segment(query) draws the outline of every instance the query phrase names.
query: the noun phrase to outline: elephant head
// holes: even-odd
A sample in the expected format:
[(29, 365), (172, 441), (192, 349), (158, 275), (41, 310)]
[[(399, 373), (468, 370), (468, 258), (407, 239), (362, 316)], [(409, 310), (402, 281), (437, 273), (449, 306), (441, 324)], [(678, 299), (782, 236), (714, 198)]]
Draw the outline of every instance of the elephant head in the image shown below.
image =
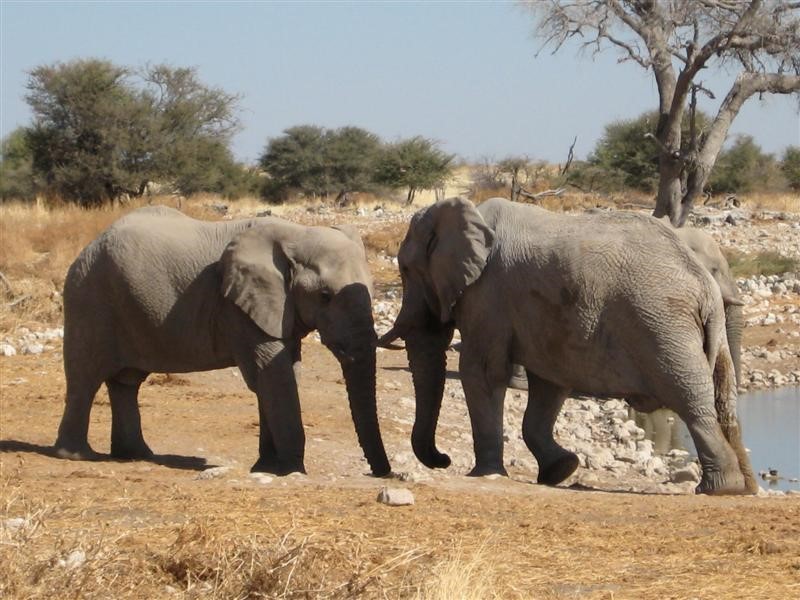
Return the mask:
[(377, 418), (375, 388), (376, 358), (376, 338), (371, 307), (372, 282), (363, 246), (357, 232), (350, 229), (279, 227), (256, 225), (240, 234), (229, 244), (222, 257), (222, 291), (266, 333), (274, 338), (298, 340), (312, 330), (318, 330), (323, 344), (336, 356), (342, 368), (352, 415), (359, 442), (374, 474), (380, 477), (391, 472), (381, 437)]
[(403, 286), (402, 307), (394, 325), (378, 342), (385, 347), (399, 337), (405, 340), (416, 396), (416, 412), (412, 435), (412, 447), (418, 459), (427, 466), (442, 468), (449, 466), (450, 458), (436, 449), (435, 435), (446, 375), (446, 352), (454, 331), (454, 308), (464, 291), (480, 277), (490, 253), (494, 235), (470, 201), (457, 198), (441, 201), (415, 214), (399, 251), (398, 258)]
[(673, 229), (677, 236), (691, 249), (701, 265), (707, 269), (717, 283), (721, 292), (725, 309), (727, 338), (733, 362), (737, 384), (741, 384), (741, 349), (744, 320), (742, 310), (743, 303), (740, 297), (736, 282), (732, 275), (727, 261), (713, 237), (701, 230), (689, 227)]

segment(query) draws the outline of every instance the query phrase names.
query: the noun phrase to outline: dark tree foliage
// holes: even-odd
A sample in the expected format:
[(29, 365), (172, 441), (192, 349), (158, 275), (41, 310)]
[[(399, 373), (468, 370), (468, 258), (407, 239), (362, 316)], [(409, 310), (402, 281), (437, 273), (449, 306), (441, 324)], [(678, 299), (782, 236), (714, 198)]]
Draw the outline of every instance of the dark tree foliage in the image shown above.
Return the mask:
[(34, 200), (36, 193), (33, 177), (33, 163), (31, 150), (28, 141), (28, 133), (25, 128), (21, 127), (8, 134), (0, 144), (0, 200), (5, 201), (13, 199), (27, 201)]
[(735, 139), (731, 147), (721, 152), (717, 160), (709, 181), (709, 186), (712, 192), (744, 193), (759, 189), (766, 189), (771, 187), (771, 181), (777, 173), (778, 167), (772, 155), (763, 153), (760, 147), (750, 135), (739, 135)]
[(781, 163), (781, 169), (785, 177), (790, 188), (796, 191), (800, 191), (800, 147), (794, 146), (789, 146), (785, 151)]
[(377, 183), (393, 188), (408, 188), (406, 204), (411, 204), (417, 191), (424, 189), (433, 189), (443, 186), (452, 169), (452, 163), (455, 157), (440, 150), (435, 141), (419, 136), (385, 146), (377, 161), (375, 177)]
[(128, 196), (138, 196), (144, 193), (150, 181), (166, 185), (183, 194), (220, 187), (224, 183), (214, 178), (232, 167), (233, 160), (228, 149), (230, 137), (237, 127), (234, 111), (237, 98), (222, 91), (202, 85), (193, 69), (174, 68), (162, 65), (146, 68), (138, 73), (104, 60), (89, 59), (36, 67), (30, 74), (26, 99), (35, 115), (28, 136), (33, 162), (33, 171), (43, 192), (86, 205), (96, 205)]
[[(658, 111), (648, 111), (633, 119), (616, 121), (605, 126), (604, 132), (588, 159), (590, 164), (605, 171), (605, 181), (601, 181), (601, 186), (611, 189), (626, 187), (648, 192), (654, 192), (658, 189), (659, 175), (659, 149), (645, 139), (646, 134), (655, 135), (659, 119)], [(706, 115), (698, 111), (696, 115), (696, 125), (700, 138), (707, 129), (710, 121)], [(682, 151), (688, 151), (690, 123), (689, 116), (685, 116), (683, 126), (683, 142)]]

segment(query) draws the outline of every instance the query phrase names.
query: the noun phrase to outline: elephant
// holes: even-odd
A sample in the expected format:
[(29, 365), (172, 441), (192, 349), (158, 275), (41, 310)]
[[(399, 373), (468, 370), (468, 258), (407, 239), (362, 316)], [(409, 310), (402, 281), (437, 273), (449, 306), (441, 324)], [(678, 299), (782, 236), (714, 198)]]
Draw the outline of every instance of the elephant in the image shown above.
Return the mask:
[[(702, 230), (691, 227), (686, 226), (674, 229), (675, 234), (691, 249), (697, 259), (710, 273), (719, 286), (725, 308), (726, 324), (726, 334), (734, 366), (737, 385), (742, 385), (741, 368), (741, 350), (744, 321), (742, 309), (743, 305), (735, 279), (731, 273), (729, 265), (717, 243), (711, 235)], [(668, 217), (661, 217), (666, 223), (670, 223)]]
[[(735, 372), (737, 386), (742, 385), (741, 368), (741, 350), (744, 321), (742, 309), (743, 305), (736, 282), (731, 273), (729, 265), (713, 237), (704, 231), (691, 227), (674, 228), (675, 234), (692, 250), (696, 259), (707, 269), (719, 286), (725, 309), (726, 334)], [(520, 365), (515, 365), (509, 380), (509, 387), (523, 390), (527, 389), (527, 379), (524, 368)], [(592, 209), (587, 214), (607, 214), (607, 211)], [(667, 216), (661, 218), (664, 223), (672, 226)]]
[(522, 427), (523, 438), (539, 464), (538, 483), (554, 485), (566, 480), (578, 466), (578, 457), (555, 442), (552, 429), (565, 399), (572, 392), (603, 397), (623, 397), (638, 410), (649, 412), (667, 406), (686, 421), (703, 469), (697, 493), (753, 493), (758, 489), (741, 437), (735, 409), (736, 393), (732, 362), (725, 335), (724, 310), (718, 286), (669, 227), (652, 217), (624, 212), (600, 216), (569, 216), (497, 198), (475, 206), (467, 200), (453, 197), (420, 210), (412, 218), (398, 256), (403, 289), (402, 306), (393, 326), (379, 340), (379, 346), (390, 347), (395, 339), (404, 339), (416, 397), (415, 420), (410, 441), (417, 458), (429, 468), (445, 468), (451, 459), (436, 448), (435, 436), (445, 380), (445, 354), (457, 326), (462, 337), (459, 370), (472, 427), (475, 464), (470, 475), (506, 474), (503, 459), (503, 402), (513, 362), (525, 366), (530, 390)]
[(317, 329), (323, 344), (337, 357), (342, 369), (358, 441), (375, 477), (390, 474), (390, 466), (382, 440), (375, 406), (376, 340), (371, 305), (372, 282), (362, 241), (354, 228), (306, 227), (273, 217), (211, 222), (193, 219), (174, 209), (158, 206), (141, 208), (119, 219), (84, 249), (67, 272), (64, 289), (64, 366), (66, 378), (66, 402), (54, 449), (59, 457), (82, 460), (98, 458), (86, 439), (94, 395), (105, 382), (111, 403), (111, 456), (120, 459), (146, 459), (154, 455), (143, 438), (138, 401), (139, 386), (151, 372), (183, 373), (237, 366), (248, 388), (257, 395), (259, 418), (259, 456), (251, 470), (281, 475), (304, 471), (304, 437), (295, 370), (300, 358), (302, 337)]

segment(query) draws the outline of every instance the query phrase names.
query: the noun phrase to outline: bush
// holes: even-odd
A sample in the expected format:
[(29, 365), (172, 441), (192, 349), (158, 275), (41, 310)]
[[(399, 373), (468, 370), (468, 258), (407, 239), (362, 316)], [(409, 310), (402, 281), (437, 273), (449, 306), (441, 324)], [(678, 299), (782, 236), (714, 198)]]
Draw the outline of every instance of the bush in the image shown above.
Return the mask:
[(793, 190), (800, 191), (800, 147), (794, 146), (786, 147), (781, 164), (781, 169), (787, 181), (789, 187)]
[(28, 131), (21, 127), (13, 131), (4, 138), (0, 144), (0, 195), (1, 201), (15, 200), (30, 201), (34, 199), (36, 194), (33, 176), (33, 157), (28, 141)]
[(712, 192), (744, 193), (759, 189), (775, 187), (776, 179), (779, 175), (777, 166), (772, 156), (762, 152), (760, 147), (749, 135), (738, 135), (730, 148), (720, 153), (708, 182), (708, 186)]

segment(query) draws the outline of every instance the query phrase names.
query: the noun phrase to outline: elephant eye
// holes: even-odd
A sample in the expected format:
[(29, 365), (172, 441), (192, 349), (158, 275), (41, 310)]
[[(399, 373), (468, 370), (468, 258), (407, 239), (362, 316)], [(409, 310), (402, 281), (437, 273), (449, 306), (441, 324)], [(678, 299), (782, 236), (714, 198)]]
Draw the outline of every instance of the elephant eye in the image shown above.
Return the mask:
[(326, 304), (331, 302), (332, 298), (333, 298), (333, 294), (331, 290), (326, 288), (326, 289), (321, 290), (320, 295), (321, 301)]

